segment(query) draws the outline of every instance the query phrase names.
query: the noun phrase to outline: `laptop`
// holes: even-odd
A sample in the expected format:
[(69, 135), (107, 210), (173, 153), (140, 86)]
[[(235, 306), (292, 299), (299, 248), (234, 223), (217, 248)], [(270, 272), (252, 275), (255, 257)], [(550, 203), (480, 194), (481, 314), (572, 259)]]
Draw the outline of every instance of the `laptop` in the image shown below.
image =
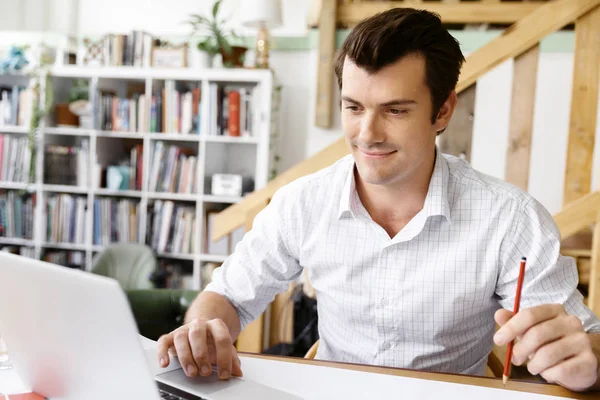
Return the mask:
[(112, 279), (0, 251), (0, 332), (8, 347), (11, 358), (22, 381), (35, 392), (50, 399), (79, 400), (134, 399), (138, 400), (183, 399), (227, 400), (232, 399), (299, 399), (294, 395), (242, 378), (233, 378), (227, 381), (220, 381), (215, 372), (209, 377), (188, 378), (181, 368), (153, 371), (149, 363), (148, 350), (144, 350), (128, 301), (118, 282)]

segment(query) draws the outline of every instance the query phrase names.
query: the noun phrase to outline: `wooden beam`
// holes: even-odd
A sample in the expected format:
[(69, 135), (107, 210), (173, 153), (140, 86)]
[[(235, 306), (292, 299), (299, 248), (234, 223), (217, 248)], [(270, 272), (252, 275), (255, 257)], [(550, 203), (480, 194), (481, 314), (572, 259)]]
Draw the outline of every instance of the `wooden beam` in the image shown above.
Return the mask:
[(290, 343), (293, 341), (294, 333), (294, 304), (291, 298), (295, 290), (296, 285), (292, 282), (287, 291), (277, 295), (271, 305), (271, 310), (270, 333), (269, 340), (270, 346), (280, 343)]
[(512, 89), (509, 135), (509, 143), (506, 158), (505, 180), (526, 191), (528, 190), (528, 185), (534, 112), (538, 62), (539, 58), (539, 43), (515, 59)]
[(598, 92), (600, 65), (600, 6), (578, 19), (575, 26), (576, 36), (575, 59), (571, 100), (571, 107), (566, 169), (563, 199), (563, 204), (568, 204), (591, 191), (591, 180), (598, 99)]
[(315, 109), (315, 125), (321, 128), (330, 128), (332, 124), (332, 88), (334, 75), (333, 66), (335, 51), (336, 23), (336, 12), (337, 0), (323, 0), (319, 23), (319, 51), (318, 66), (317, 89), (317, 95)]
[(588, 306), (596, 315), (600, 315), (600, 211), (599, 211), (596, 218), (596, 224), (594, 230), (590, 271), (590, 275), (588, 287)]
[(311, 1), (308, 12), (307, 17), (307, 26), (310, 28), (318, 27), (319, 22), (322, 8), (323, 4), (323, 0), (309, 0)]
[(469, 56), (462, 70), (457, 90), (461, 91), (473, 84), (481, 76), (508, 59), (518, 56), (538, 43), (543, 38), (573, 21), (600, 5), (600, 0), (555, 0), (539, 6), (530, 14), (526, 16), (504, 31), (502, 35), (492, 40)]
[(458, 97), (458, 103), (451, 120), (446, 130), (438, 137), (440, 150), (444, 153), (451, 154), (464, 159), (470, 162), (472, 144), (473, 132), (474, 110), (476, 94), (476, 86), (474, 85), (461, 93)]
[(270, 199), (279, 188), (301, 177), (317, 171), (330, 165), (336, 160), (348, 154), (349, 151), (344, 139), (342, 139), (327, 147), (315, 155), (297, 164), (276, 177), (272, 180), (262, 189), (251, 193), (241, 202), (231, 206), (221, 212), (215, 217), (213, 235), (213, 240), (218, 240), (223, 237), (231, 231), (239, 227), (244, 223), (246, 216), (246, 211), (265, 204), (265, 199)]
[[(467, 2), (455, 4), (432, 2), (425, 2), (418, 4), (419, 8), (428, 10), (439, 14), (445, 23), (462, 23), (466, 24), (475, 23), (491, 23), (512, 24), (527, 16), (541, 6), (539, 3), (524, 3), (520, 2), (502, 3), (497, 3)], [(356, 3), (344, 4), (338, 5), (337, 21), (342, 25), (351, 27), (356, 25), (365, 18), (387, 10), (399, 7), (402, 3), (395, 1), (368, 1)], [(411, 4), (404, 4), (404, 6), (411, 6)]]
[(600, 210), (600, 192), (596, 191), (585, 196), (568, 204), (560, 211), (554, 215), (554, 219), (560, 231), (561, 238), (564, 239), (595, 223), (598, 210)]

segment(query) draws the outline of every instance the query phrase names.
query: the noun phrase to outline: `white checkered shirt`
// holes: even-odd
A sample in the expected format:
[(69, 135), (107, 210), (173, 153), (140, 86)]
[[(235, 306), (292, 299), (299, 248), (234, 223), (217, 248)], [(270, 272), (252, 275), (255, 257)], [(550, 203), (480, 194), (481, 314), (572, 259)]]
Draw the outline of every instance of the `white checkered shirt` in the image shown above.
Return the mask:
[(212, 282), (206, 289), (222, 294), (235, 306), (243, 327), (261, 314), (277, 293), (287, 290), (290, 281), (297, 279), (305, 267), (317, 294), (320, 343), (316, 358), (339, 361), (468, 374), (484, 374), (487, 357), (493, 346), (494, 312), (502, 306), (512, 311), (521, 256), (528, 257), (521, 308), (552, 303), (562, 303), (568, 312), (580, 318), (586, 331), (600, 333), (600, 322), (582, 302), (582, 296), (577, 290), (578, 276), (574, 260), (560, 255), (560, 236), (553, 219), (546, 209), (528, 194), (502, 181), (475, 171), (464, 161), (438, 152), (424, 207), (393, 239), (372, 220), (362, 204), (355, 189), (353, 157), (349, 155), (328, 168), (297, 180), (278, 191), (269, 205), (255, 219), (254, 226), (223, 265), (215, 271)]

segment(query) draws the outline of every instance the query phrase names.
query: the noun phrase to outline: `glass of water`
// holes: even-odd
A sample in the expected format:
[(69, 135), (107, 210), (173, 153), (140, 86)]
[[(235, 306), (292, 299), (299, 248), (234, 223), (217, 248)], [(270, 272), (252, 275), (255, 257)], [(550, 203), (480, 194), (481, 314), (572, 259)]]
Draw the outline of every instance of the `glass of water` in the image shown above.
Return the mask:
[(12, 363), (8, 354), (8, 351), (4, 342), (0, 334), (0, 370), (8, 369), (12, 368)]

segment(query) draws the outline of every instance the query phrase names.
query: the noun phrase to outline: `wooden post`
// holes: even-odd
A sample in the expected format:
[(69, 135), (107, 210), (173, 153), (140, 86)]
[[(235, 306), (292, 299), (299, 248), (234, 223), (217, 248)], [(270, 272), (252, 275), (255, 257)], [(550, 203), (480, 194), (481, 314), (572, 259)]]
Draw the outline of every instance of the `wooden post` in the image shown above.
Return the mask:
[(600, 5), (578, 19), (575, 26), (576, 35), (575, 60), (572, 91), (568, 148), (563, 201), (564, 206), (590, 192), (591, 186), (591, 179), (598, 99), (599, 70), (600, 66)]
[[(256, 320), (247, 325), (243, 331), (239, 335), (236, 342), (236, 349), (241, 352), (260, 353), (262, 352), (264, 347), (265, 323), (265, 312), (259, 316)], [(257, 205), (246, 213), (245, 226), (246, 232), (249, 232), (252, 228), (253, 220), (259, 212), (267, 206), (268, 201), (266, 201), (258, 205)]]
[(271, 305), (271, 315), (269, 339), (270, 346), (272, 346), (278, 343), (290, 343), (293, 341), (294, 333), (294, 305), (291, 299), (296, 285), (291, 283), (287, 291), (277, 295)]
[(591, 260), (589, 280), (588, 291), (589, 294), (588, 299), (588, 306), (596, 315), (600, 315), (600, 212), (599, 210), (596, 220), (596, 224), (594, 230), (593, 239)]
[(506, 158), (505, 180), (527, 191), (528, 184), (534, 111), (537, 73), (539, 54), (539, 43), (515, 59), (512, 90), (509, 137), (509, 143)]
[(446, 130), (439, 137), (439, 144), (440, 150), (444, 153), (451, 154), (464, 159), (470, 162), (473, 132), (474, 110), (476, 91), (476, 84), (464, 90), (458, 97), (458, 102), (452, 118)]
[(321, 128), (330, 128), (332, 124), (332, 89), (334, 73), (333, 68), (333, 62), (335, 51), (336, 25), (336, 18), (337, 0), (323, 0), (322, 5), (319, 22), (319, 53), (318, 66), (317, 93), (315, 113), (315, 125)]

